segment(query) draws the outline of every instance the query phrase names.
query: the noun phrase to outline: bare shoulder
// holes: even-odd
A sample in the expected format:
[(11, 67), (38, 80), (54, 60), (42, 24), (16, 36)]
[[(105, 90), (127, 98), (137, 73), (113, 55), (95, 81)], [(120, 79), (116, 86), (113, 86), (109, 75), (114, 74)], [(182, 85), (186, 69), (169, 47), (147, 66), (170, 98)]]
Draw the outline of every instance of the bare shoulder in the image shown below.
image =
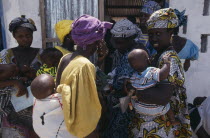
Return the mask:
[(179, 53), (185, 45), (187, 41), (187, 39), (183, 37), (177, 36), (173, 36), (172, 43), (173, 46), (176, 52)]

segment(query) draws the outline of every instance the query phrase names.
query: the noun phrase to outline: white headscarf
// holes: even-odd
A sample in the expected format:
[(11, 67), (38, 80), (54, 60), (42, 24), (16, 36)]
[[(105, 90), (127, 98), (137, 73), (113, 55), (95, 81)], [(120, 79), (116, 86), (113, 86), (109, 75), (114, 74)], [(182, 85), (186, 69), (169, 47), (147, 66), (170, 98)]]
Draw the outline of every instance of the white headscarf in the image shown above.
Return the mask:
[(137, 26), (127, 19), (123, 19), (119, 21), (118, 21), (111, 30), (111, 32), (114, 38), (115, 37), (122, 37), (126, 38), (134, 35), (139, 34), (141, 33), (141, 29), (137, 27)]

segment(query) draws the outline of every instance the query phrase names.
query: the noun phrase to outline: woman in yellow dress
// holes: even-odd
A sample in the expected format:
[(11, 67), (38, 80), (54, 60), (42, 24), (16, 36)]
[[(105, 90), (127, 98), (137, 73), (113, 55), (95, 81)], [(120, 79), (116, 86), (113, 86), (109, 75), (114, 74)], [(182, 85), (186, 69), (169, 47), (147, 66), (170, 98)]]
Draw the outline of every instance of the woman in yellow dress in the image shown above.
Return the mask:
[(96, 73), (95, 66), (90, 62), (88, 58), (96, 52), (97, 48), (100, 44), (102, 39), (103, 39), (107, 29), (110, 29), (112, 26), (112, 24), (107, 22), (102, 22), (96, 18), (88, 15), (84, 15), (75, 20), (72, 26), (73, 27), (71, 33), (72, 38), (77, 45), (77, 49), (74, 53), (65, 55), (61, 60), (58, 69), (57, 76), (56, 80), (57, 92), (62, 94), (62, 99), (64, 115), (64, 120), (68, 131), (73, 135), (79, 137), (85, 137), (89, 135), (93, 135), (95, 133), (92, 133), (96, 128), (99, 120), (101, 116), (101, 104), (100, 104), (95, 81), (96, 77)]

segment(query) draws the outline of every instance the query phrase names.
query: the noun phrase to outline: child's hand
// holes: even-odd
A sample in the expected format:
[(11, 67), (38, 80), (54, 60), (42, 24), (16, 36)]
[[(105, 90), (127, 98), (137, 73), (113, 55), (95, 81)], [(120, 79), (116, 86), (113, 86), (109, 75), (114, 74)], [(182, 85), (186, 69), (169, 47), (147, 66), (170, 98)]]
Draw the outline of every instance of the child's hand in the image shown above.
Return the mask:
[(20, 71), (23, 73), (25, 73), (29, 71), (30, 71), (30, 67), (27, 66), (27, 65), (23, 65), (25, 66), (20, 67)]
[(28, 81), (28, 78), (26, 77), (21, 77), (20, 80), (24, 82)]
[(21, 82), (17, 80), (16, 82), (15, 80), (14, 87), (18, 89), (18, 91), (16, 95), (18, 97), (22, 96), (26, 94), (26, 97), (28, 97), (28, 93), (27, 89), (23, 84), (22, 82), (21, 84)]
[(26, 77), (32, 79), (34, 79), (36, 76), (36, 70), (34, 70), (34, 69), (29, 67), (25, 65), (22, 67), (21, 68), (21, 73), (22, 71), (25, 76)]
[(171, 55), (169, 54), (167, 54), (163, 56), (163, 60), (164, 64), (170, 64), (171, 62)]

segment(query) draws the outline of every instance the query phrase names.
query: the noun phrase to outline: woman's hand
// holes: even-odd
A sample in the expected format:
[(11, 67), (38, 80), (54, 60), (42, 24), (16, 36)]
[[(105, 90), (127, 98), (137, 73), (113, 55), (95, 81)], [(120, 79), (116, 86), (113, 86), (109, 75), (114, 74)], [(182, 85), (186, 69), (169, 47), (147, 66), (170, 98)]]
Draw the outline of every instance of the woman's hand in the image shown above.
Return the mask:
[(14, 87), (18, 89), (18, 91), (16, 95), (18, 97), (22, 96), (26, 94), (26, 97), (28, 97), (28, 93), (27, 89), (23, 84), (21, 81), (15, 80), (14, 83)]
[(108, 54), (109, 51), (106, 45), (105, 41), (101, 40), (103, 41), (99, 41), (101, 42), (99, 43), (97, 52), (98, 54), (98, 58), (97, 65), (100, 67), (102, 64), (105, 58)]

